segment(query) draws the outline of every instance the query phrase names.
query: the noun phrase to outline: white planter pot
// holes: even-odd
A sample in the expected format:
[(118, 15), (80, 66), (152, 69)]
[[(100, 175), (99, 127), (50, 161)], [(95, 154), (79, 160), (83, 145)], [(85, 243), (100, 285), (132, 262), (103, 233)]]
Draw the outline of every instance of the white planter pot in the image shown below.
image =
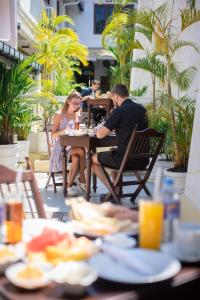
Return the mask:
[(17, 165), (19, 152), (19, 145), (17, 144), (11, 144), (7, 145), (0, 145), (0, 164), (8, 167), (12, 169), (15, 169)]
[(28, 157), (29, 151), (30, 141), (28, 140), (18, 140), (19, 148), (19, 153), (18, 162), (23, 162), (25, 161), (25, 157)]
[(187, 172), (174, 172), (170, 171), (167, 169), (164, 170), (164, 175), (173, 179), (175, 184), (175, 191), (180, 194), (184, 194), (186, 178)]
[(173, 164), (171, 161), (169, 161), (162, 159), (158, 159), (155, 164), (153, 169), (149, 178), (149, 181), (154, 182), (155, 180), (156, 169), (159, 168), (161, 168), (163, 170), (170, 168), (174, 165)]
[(44, 132), (37, 132), (35, 133), (31, 133), (28, 138), (30, 142), (30, 152), (48, 152), (46, 136), (46, 133)]

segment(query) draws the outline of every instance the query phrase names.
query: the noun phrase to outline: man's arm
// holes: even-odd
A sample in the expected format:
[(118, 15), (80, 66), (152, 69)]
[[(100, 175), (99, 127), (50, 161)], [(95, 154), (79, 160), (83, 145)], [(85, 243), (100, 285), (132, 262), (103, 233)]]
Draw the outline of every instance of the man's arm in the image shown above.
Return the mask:
[(96, 134), (97, 138), (103, 138), (109, 134), (114, 130), (117, 128), (121, 118), (121, 114), (118, 108), (114, 109), (107, 121), (105, 122), (104, 126), (99, 127), (97, 130)]
[(98, 128), (96, 134), (97, 138), (101, 139), (102, 138), (103, 138), (108, 135), (111, 131), (106, 127), (104, 126), (102, 126)]

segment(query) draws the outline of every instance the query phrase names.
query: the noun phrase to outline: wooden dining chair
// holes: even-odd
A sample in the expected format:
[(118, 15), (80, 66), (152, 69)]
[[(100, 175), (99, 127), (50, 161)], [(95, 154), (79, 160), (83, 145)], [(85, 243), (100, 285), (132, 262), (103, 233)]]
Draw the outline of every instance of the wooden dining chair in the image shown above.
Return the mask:
[[(55, 142), (53, 139), (51, 134), (52, 128), (53, 125), (46, 122), (45, 125), (46, 138), (48, 150), (49, 161), (51, 156), (52, 150), (52, 148)], [(62, 178), (62, 171), (58, 172), (52, 172), (50, 169), (48, 179), (46, 185), (45, 184), (45, 189), (47, 189), (49, 185), (51, 178), (52, 180), (54, 189), (54, 193), (57, 193), (57, 186), (63, 186), (63, 183), (59, 181), (60, 182), (56, 182), (56, 175), (58, 175), (60, 174)], [(68, 172), (70, 170), (67, 170), (67, 171)], [(69, 167), (70, 167), (69, 165), (68, 169)]]
[(46, 214), (44, 208), (43, 203), (39, 189), (33, 172), (30, 166), (29, 161), (27, 161), (27, 166), (28, 170), (26, 170), (22, 171), (22, 177), (21, 181), (18, 185), (17, 187), (16, 182), (16, 178), (17, 172), (6, 167), (7, 166), (0, 165), (0, 196), (5, 197), (8, 193), (17, 194), (18, 189), (19, 190), (21, 194), (22, 193), (25, 200), (27, 200), (30, 208), (32, 217), (34, 218), (35, 216), (34, 210), (32, 204), (34, 202), (38, 217), (42, 218), (46, 218)]
[[(109, 168), (101, 164), (100, 166), (102, 172), (105, 176), (107, 180), (109, 187), (109, 193), (101, 200), (108, 201), (111, 196), (114, 198), (115, 202), (119, 203), (121, 198), (126, 197), (130, 197), (131, 203), (135, 205), (135, 200), (141, 191), (144, 190), (148, 197), (152, 196), (149, 190), (146, 185), (157, 158), (163, 146), (165, 138), (165, 133), (161, 133), (151, 128), (149, 128), (142, 131), (137, 131), (135, 128), (132, 133), (125, 153), (121, 164), (119, 170)], [(144, 159), (149, 159), (149, 163), (147, 167), (143, 169), (127, 169), (126, 166), (128, 159), (136, 159), (138, 162)], [(122, 186), (137, 186), (136, 191), (129, 193), (122, 193)], [(123, 175), (127, 173), (131, 172), (136, 178), (136, 180), (132, 180), (126, 181), (123, 180)], [(117, 175), (113, 183), (110, 178), (109, 173), (110, 171), (114, 172)], [(143, 175), (140, 174), (143, 173)]]

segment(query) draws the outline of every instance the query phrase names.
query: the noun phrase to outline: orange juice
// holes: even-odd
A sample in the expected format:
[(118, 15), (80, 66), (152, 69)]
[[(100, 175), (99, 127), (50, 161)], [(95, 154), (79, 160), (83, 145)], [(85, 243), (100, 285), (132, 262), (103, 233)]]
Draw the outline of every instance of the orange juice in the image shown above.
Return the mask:
[(23, 206), (22, 202), (15, 202), (14, 201), (6, 203), (6, 242), (9, 243), (14, 244), (21, 241), (22, 239), (22, 231), (23, 211)]
[(164, 211), (162, 202), (150, 201), (151, 200), (147, 201), (143, 200), (139, 202), (139, 243), (140, 247), (144, 248), (155, 249), (159, 249), (160, 247), (161, 239), (162, 235), (163, 219), (163, 213)]

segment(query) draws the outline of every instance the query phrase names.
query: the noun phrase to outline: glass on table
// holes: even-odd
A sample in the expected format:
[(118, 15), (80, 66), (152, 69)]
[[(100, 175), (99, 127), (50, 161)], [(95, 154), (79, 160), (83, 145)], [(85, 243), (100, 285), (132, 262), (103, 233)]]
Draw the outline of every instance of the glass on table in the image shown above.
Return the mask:
[(5, 199), (5, 232), (6, 236), (5, 239), (7, 243), (14, 244), (18, 242), (22, 241), (23, 231), (23, 219), (24, 217), (22, 195), (17, 193), (16, 194), (12, 194), (7, 196)]
[(161, 240), (162, 236), (163, 222), (163, 216), (164, 212), (163, 203), (159, 201), (145, 200), (140, 200), (139, 203), (139, 245), (141, 248), (145, 248), (152, 249), (156, 250), (160, 248)]

